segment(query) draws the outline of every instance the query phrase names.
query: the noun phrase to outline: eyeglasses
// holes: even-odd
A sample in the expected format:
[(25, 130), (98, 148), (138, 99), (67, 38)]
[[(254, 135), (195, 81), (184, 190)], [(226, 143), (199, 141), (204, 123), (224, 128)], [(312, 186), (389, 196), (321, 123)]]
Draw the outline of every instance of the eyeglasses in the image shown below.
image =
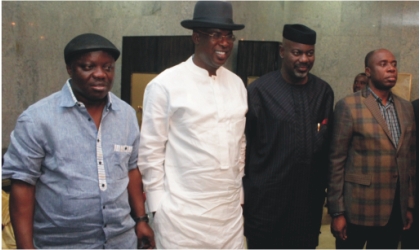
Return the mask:
[(196, 30), (196, 32), (210, 36), (213, 41), (222, 42), (223, 37), (224, 38), (229, 42), (231, 43), (235, 41), (236, 39), (235, 35), (231, 34), (226, 35), (222, 35), (222, 34), (218, 32), (214, 32), (210, 34), (208, 33), (203, 32), (199, 30)]

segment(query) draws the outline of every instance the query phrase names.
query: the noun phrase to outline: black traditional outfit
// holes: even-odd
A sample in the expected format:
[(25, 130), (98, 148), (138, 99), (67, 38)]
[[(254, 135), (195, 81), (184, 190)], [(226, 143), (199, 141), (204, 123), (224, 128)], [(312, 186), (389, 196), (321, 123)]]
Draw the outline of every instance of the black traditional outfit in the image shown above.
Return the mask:
[(275, 246), (285, 248), (313, 248), (317, 246), (327, 182), (328, 150), (334, 98), (332, 89), (326, 82), (312, 74), (308, 74), (308, 82), (303, 85), (293, 85), (286, 82), (283, 78), (280, 71), (274, 71), (261, 77), (248, 86), (248, 102), (249, 108), (246, 125), (246, 137), (247, 141), (245, 175), (243, 182), (245, 194), (244, 212), (245, 222), (245, 236), (249, 239), (266, 242), (271, 241)]

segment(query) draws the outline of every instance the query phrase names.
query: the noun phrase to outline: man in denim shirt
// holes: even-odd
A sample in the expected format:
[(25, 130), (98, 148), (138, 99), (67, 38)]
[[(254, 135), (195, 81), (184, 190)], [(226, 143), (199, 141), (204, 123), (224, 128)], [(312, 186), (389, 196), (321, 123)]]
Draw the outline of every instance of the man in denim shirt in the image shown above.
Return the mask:
[(137, 160), (139, 141), (139, 129), (134, 109), (110, 92), (114, 75), (114, 65), (120, 54), (118, 50), (110, 41), (96, 34), (81, 34), (68, 43), (64, 51), (67, 71), (71, 78), (64, 84), (62, 90), (43, 99), (34, 104), (21, 114), (11, 135), (11, 143), (5, 156), (2, 177), (12, 179), (10, 203), (10, 213), (18, 248), (136, 248), (138, 244), (146, 242), (146, 247), (154, 247), (153, 232), (147, 223), (148, 219), (145, 214), (141, 175), (137, 167)]

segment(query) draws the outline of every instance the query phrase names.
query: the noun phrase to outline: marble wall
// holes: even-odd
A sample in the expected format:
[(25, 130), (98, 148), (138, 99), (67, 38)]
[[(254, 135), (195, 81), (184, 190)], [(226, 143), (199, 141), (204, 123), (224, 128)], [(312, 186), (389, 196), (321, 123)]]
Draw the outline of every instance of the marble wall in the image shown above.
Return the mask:
[[(63, 50), (68, 41), (77, 35), (88, 32), (98, 33), (110, 39), (122, 51), (122, 36), (175, 35), (188, 35), (192, 32), (181, 27), (179, 23), (185, 19), (191, 19), (195, 2), (189, 1), (92, 1), (79, 2), (53, 1), (36, 2), (2, 1), (2, 147), (7, 147), (10, 141), (10, 133), (13, 129), (18, 115), (31, 104), (56, 91), (60, 90), (68, 76), (65, 69)], [(298, 1), (233, 1), (235, 23), (245, 23), (246, 29), (234, 33), (241, 39), (252, 40), (281, 41), (283, 25), (287, 23), (302, 23), (317, 31), (316, 62), (312, 72), (330, 83), (335, 93), (336, 101), (350, 93), (353, 79), (356, 74), (364, 71), (364, 57), (368, 51), (382, 47), (393, 51), (398, 61), (399, 71), (413, 74), (413, 84), (412, 99), (418, 98), (419, 67), (419, 1)], [(121, 60), (118, 60), (113, 92), (119, 96), (121, 87)], [(226, 67), (234, 70), (236, 65), (234, 52)]]

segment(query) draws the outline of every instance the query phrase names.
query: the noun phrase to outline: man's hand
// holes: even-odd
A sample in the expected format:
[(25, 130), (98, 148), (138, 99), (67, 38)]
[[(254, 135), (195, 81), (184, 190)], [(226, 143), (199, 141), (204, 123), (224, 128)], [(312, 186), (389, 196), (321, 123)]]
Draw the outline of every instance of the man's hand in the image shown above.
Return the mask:
[(407, 210), (406, 215), (406, 225), (404, 225), (403, 230), (408, 230), (410, 229), (413, 222), (413, 215), (411, 211), (409, 210)]
[[(137, 167), (134, 169), (129, 171), (128, 176), (129, 174), (129, 181), (127, 189), (128, 190), (130, 207), (131, 207), (132, 213), (135, 217), (139, 217), (139, 215), (146, 215), (144, 206), (145, 196), (143, 189), (141, 174)], [(146, 221), (140, 221), (136, 223), (135, 230), (138, 240), (138, 248), (151, 249), (155, 248), (155, 243), (153, 230), (150, 227)]]
[(343, 240), (346, 240), (347, 238), (347, 232), (346, 234), (347, 225), (346, 220), (344, 215), (339, 215), (339, 216), (332, 218), (331, 227), (331, 231), (335, 238)]
[(152, 229), (150, 227), (147, 222), (142, 221), (142, 222), (137, 223), (135, 227), (135, 231), (138, 239), (138, 248), (143, 249), (152, 249), (156, 248), (154, 237), (154, 233)]

